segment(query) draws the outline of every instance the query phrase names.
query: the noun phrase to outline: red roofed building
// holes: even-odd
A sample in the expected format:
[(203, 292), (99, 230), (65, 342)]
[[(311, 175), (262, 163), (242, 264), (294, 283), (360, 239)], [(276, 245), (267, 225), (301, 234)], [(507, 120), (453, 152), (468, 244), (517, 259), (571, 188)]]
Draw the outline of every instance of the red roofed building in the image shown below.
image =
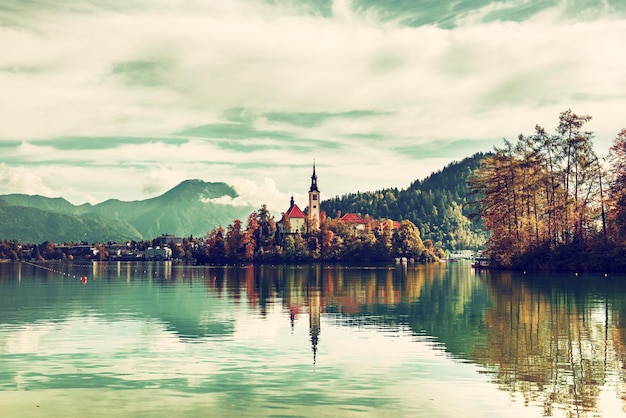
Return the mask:
[(382, 220), (376, 221), (368, 220), (370, 218), (366, 215), (365, 219), (361, 218), (358, 214), (354, 213), (347, 213), (340, 218), (340, 220), (351, 228), (355, 232), (359, 233), (364, 232), (367, 228), (368, 223), (372, 230), (374, 229), (378, 229), (381, 231), (391, 231), (399, 229), (400, 222), (392, 220)]
[(391, 230), (396, 230), (400, 228), (400, 223), (399, 221), (391, 220), (381, 220), (383, 221), (376, 222), (375, 227), (383, 231), (386, 231), (390, 229), (391, 226)]
[(288, 233), (305, 232), (305, 222), (306, 216), (299, 207), (295, 203), (292, 195), (290, 202), (290, 206), (288, 210), (284, 213), (279, 223), (279, 229), (281, 224), (283, 229), (287, 225), (289, 225), (289, 230), (284, 230), (280, 232), (284, 233)]
[(354, 213), (348, 213), (343, 215), (340, 220), (350, 226), (357, 231), (364, 231), (365, 229), (366, 223), (358, 214)]
[(313, 167), (313, 172), (311, 178), (311, 185), (308, 193), (309, 203), (306, 214), (295, 204), (293, 196), (291, 197), (290, 206), (277, 225), (280, 234), (286, 234), (295, 233), (299, 231), (302, 233), (311, 232), (306, 229), (314, 230), (318, 229), (320, 225), (325, 219), (325, 212), (321, 211), (320, 204), (321, 204), (320, 191), (317, 184), (317, 178), (314, 162)]

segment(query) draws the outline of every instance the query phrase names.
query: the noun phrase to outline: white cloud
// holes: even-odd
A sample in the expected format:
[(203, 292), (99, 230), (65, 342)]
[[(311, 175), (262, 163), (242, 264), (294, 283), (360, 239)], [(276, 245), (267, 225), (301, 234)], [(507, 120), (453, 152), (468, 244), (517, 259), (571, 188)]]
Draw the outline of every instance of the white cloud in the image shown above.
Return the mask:
[[(328, 195), (405, 184), (429, 173), (424, 171), (457, 157), (444, 155), (425, 161), (417, 150), (427, 151), (433, 142), (494, 140), (530, 132), (537, 123), (553, 130), (560, 111), (568, 109), (592, 115), (599, 150), (602, 154), (623, 123), (622, 107), (626, 94), (625, 60), (620, 53), (626, 34), (626, 21), (618, 16), (601, 14), (579, 21), (564, 17), (565, 9), (551, 8), (527, 20), (485, 23), (485, 16), (515, 7), (515, 2), (491, 4), (459, 17), (455, 29), (442, 29), (435, 26), (406, 27), (395, 21), (378, 21), (374, 12), (354, 12), (351, 1), (333, 1), (331, 17), (308, 15), (294, 6), (235, 0), (224, 2), (134, 1), (113, 3), (108, 8), (69, 2), (66, 7), (53, 7), (8, 20), (23, 23), (0, 27), (0, 86), (1, 140), (25, 140), (23, 146), (3, 150), (4, 171), (39, 173), (29, 180), (3, 180), (4, 191), (31, 189), (47, 194), (72, 191), (78, 200), (99, 198), (79, 180), (70, 179), (75, 186), (46, 185), (44, 170), (68, 178), (65, 169), (75, 163), (72, 173), (87, 171), (126, 182), (125, 190), (111, 188), (109, 197), (161, 192), (187, 175), (213, 181), (248, 181), (260, 188), (268, 186), (258, 178), (274, 179), (277, 203), (293, 190), (306, 190), (286, 167), (307, 167), (314, 156), (326, 166)], [(211, 141), (194, 138), (180, 146), (158, 142), (87, 151), (34, 146), (30, 140), (71, 136), (113, 136), (168, 137), (189, 127), (221, 122), (223, 111), (233, 108), (251, 109), (261, 116), (266, 112), (346, 112), (364, 109), (381, 113), (359, 118), (331, 118), (316, 126), (304, 127), (258, 118), (252, 123), (255, 128), (294, 135), (293, 147), (272, 138), (250, 138), (257, 147), (243, 151), (241, 147), (219, 148), (220, 137)], [(315, 144), (315, 155), (302, 155), (302, 144), (312, 145), (314, 140), (336, 142), (334, 149)], [(278, 165), (258, 172), (259, 164)], [(468, 146), (467, 153), (488, 150)], [(417, 149), (411, 156), (399, 150)]]
[(275, 180), (267, 177), (258, 183), (250, 180), (238, 178), (232, 179), (230, 183), (233, 185), (239, 196), (233, 202), (243, 205), (249, 205), (255, 208), (259, 208), (261, 204), (266, 204), (269, 210), (280, 218), (280, 214), (288, 209), (291, 195), (299, 201), (303, 210), (309, 200), (305, 193), (308, 189), (303, 190), (299, 193), (281, 192), (278, 188)]
[(45, 184), (48, 182), (45, 177), (35, 171), (20, 167), (16, 167), (8, 166), (4, 163), (0, 163), (0, 192), (7, 193), (36, 194), (47, 196), (52, 196), (54, 193), (53, 189), (55, 185)]

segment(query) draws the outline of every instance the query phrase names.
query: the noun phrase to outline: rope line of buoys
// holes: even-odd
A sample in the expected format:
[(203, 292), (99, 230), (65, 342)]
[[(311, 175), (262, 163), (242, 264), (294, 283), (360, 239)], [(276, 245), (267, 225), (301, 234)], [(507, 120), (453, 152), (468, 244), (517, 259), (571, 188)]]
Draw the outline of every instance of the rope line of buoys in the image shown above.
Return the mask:
[[(106, 271), (120, 271), (120, 267), (119, 262), (101, 262), (97, 263), (73, 262), (67, 263), (62, 261), (56, 262), (55, 261), (49, 262), (44, 261), (39, 263), (24, 260), (20, 260), (20, 262), (31, 266), (70, 278), (79, 279), (83, 284), (87, 284), (88, 276), (82, 276), (59, 270), (53, 267), (60, 266), (59, 268), (66, 266), (71, 266), (71, 269), (79, 270), (84, 269), (94, 270), (94, 278)], [(131, 262), (131, 267), (126, 271), (135, 274), (150, 274), (156, 277), (160, 276), (162, 272), (160, 268), (154, 270), (150, 268), (146, 268), (145, 262), (138, 262), (140, 263)], [(210, 266), (200, 265), (172, 265), (171, 269), (178, 270), (183, 270), (180, 277), (184, 278), (187, 277), (186, 269), (190, 269), (198, 271), (206, 270)], [(206, 275), (202, 274), (194, 278), (204, 279)]]
[[(67, 273), (53, 268), (48, 267), (44, 265), (34, 263), (27, 261), (22, 261), (23, 263), (45, 270), (62, 275), (68, 277), (77, 278), (77, 276), (72, 274)], [(81, 282), (85, 285), (87, 282), (87, 277), (85, 276), (81, 276), (80, 278)]]

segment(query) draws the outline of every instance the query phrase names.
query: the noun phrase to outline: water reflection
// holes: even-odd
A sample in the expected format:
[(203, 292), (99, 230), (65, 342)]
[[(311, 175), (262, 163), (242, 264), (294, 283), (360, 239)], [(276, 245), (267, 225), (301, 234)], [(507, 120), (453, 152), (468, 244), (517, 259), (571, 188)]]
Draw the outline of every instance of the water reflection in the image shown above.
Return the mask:
[[(626, 402), (626, 322), (626, 281), (622, 278), (514, 275), (510, 273), (484, 271), (477, 274), (464, 264), (399, 267), (390, 265), (364, 267), (311, 265), (293, 266), (252, 265), (217, 267), (200, 267), (158, 263), (121, 263), (57, 264), (35, 267), (24, 264), (0, 264), (0, 335), (63, 321), (81, 330), (77, 315), (89, 314), (93, 321), (103, 318), (106, 332), (119, 332), (120, 324), (131, 328), (131, 332), (157, 335), (160, 327), (183, 343), (226, 344), (224, 352), (210, 352), (226, 364), (232, 364), (228, 350), (239, 350), (250, 363), (268, 360), (249, 360), (249, 347), (237, 339), (239, 334), (260, 336), (264, 331), (244, 328), (258, 325), (248, 314), (261, 319), (266, 327), (271, 319), (296, 334), (298, 323), (307, 322), (308, 364), (317, 370), (338, 363), (331, 356), (335, 329), (374, 331), (390, 338), (410, 336), (415, 345), (424, 344), (455, 362), (475, 365), (502, 391), (523, 399), (523, 405), (538, 406), (542, 415), (587, 416), (624, 410)], [(21, 349), (7, 346), (6, 340), (0, 343), (0, 355), (13, 355)], [(277, 338), (266, 350), (279, 352), (284, 341)], [(240, 372), (242, 365), (234, 364), (220, 373)], [(75, 277), (89, 274), (88, 286), (81, 285)], [(393, 357), (392, 340), (388, 340), (382, 349)], [(406, 371), (414, 377), (425, 373), (423, 369)], [(67, 374), (68, 382), (79, 377), (75, 370)], [(32, 387), (33, 382), (22, 376), (19, 381)], [(348, 347), (357, 354), (364, 346)], [(216, 390), (203, 383), (195, 383), (207, 390)], [(134, 379), (137, 388), (145, 385)], [(370, 387), (361, 381), (359, 387)]]
[(623, 318), (625, 295), (623, 278), (611, 279), (600, 277), (580, 279), (573, 277), (529, 277), (523, 280), (510, 273), (486, 274), (484, 279), (494, 301), (493, 307), (485, 312), (484, 319), (487, 326), (487, 342), (469, 354), (471, 360), (488, 366), (494, 372), (494, 381), (505, 391), (522, 393), (526, 402), (541, 403), (546, 416), (553, 416), (555, 408), (563, 408), (568, 416), (592, 415), (598, 408), (601, 392), (610, 388), (615, 396), (626, 401), (624, 389), (625, 370), (624, 327)]

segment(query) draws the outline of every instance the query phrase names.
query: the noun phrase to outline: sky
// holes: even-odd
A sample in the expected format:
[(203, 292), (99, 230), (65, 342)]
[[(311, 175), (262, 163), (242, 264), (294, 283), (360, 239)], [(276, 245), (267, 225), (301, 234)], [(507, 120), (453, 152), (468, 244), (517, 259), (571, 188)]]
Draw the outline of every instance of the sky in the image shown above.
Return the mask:
[(108, 199), (139, 200), (160, 195), (186, 178), (229, 183), (239, 193), (238, 203), (259, 207), (263, 203), (276, 212), (287, 210), (291, 194), (304, 209), (314, 160), (322, 199), (353, 192), (405, 187), (454, 161), (501, 145), (503, 138), (514, 140), (519, 134), (531, 134), (537, 124), (554, 132), (559, 113), (568, 109), (594, 117), (586, 128), (594, 132), (596, 151), (604, 156), (617, 133), (626, 126), (626, 3), (622, 0), (454, 0), (19, 0), (1, 0), (0, 15), (0, 194), (23, 193), (65, 198), (75, 204), (98, 203)]

